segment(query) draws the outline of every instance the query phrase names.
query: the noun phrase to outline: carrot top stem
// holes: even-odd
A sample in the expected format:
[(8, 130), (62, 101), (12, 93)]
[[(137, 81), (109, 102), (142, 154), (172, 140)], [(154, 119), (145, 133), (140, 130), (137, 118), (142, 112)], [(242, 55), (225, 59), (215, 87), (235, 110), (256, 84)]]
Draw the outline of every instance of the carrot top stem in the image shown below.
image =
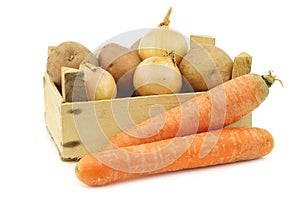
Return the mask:
[(272, 74), (272, 70), (270, 70), (269, 69), (268, 74), (264, 75), (262, 75), (263, 80), (264, 80), (268, 87), (271, 87), (274, 83), (275, 81), (279, 81), (281, 84), (283, 88), (283, 82), (276, 76)]
[(172, 7), (170, 7), (166, 15), (165, 16), (164, 21), (163, 19), (163, 23), (162, 21), (158, 26), (159, 27), (169, 26), (170, 21), (169, 18), (172, 11)]

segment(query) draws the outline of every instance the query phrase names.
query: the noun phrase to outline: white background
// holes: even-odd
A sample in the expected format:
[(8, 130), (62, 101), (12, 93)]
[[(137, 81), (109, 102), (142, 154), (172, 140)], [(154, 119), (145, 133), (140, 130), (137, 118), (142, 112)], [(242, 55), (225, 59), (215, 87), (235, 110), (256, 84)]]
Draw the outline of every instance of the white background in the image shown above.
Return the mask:
[[(299, 58), (300, 32), (298, 27), (300, 18), (298, 2), (290, 0), (279, 1), (275, 0), (253, 1), (236, 0), (166, 1), (155, 0), (143, 1), (118, 1), (114, 0), (104, 1), (56, 1), (11, 0), (0, 2), (0, 33), (1, 69), (0, 73), (1, 101), (1, 136), (0, 193), (1, 199), (43, 199), (64, 199), (184, 199), (192, 198), (203, 199), (273, 199), (299, 199), (299, 181), (300, 177), (299, 152), (300, 133), (298, 128), (299, 122), (299, 87), (298, 78), (300, 74)], [(61, 162), (55, 146), (46, 130), (44, 121), (43, 86), (42, 78), (46, 68), (47, 46), (56, 45), (64, 41), (73, 40), (81, 43), (93, 50), (104, 41), (118, 34), (135, 29), (155, 27), (163, 18), (170, 5), (174, 8), (171, 17), (171, 27), (181, 31), (184, 35), (197, 34), (207, 34), (216, 37), (216, 45), (226, 51), (232, 58), (244, 50), (253, 56), (252, 72), (261, 74), (271, 69), (284, 81), (284, 89), (277, 83), (271, 88), (269, 97), (253, 114), (253, 126), (264, 128), (272, 132), (275, 142), (274, 150), (262, 159), (246, 162), (158, 175), (95, 188), (87, 187), (76, 179), (74, 172), (75, 163)]]

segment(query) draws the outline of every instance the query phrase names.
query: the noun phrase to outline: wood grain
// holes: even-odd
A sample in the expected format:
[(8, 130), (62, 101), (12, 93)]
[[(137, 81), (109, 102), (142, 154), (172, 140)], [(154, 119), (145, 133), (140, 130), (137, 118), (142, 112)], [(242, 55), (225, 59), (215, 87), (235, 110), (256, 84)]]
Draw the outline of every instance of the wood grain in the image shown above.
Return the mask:
[(251, 69), (252, 60), (252, 56), (245, 52), (242, 52), (234, 58), (233, 69), (232, 74), (232, 78), (233, 78), (246, 74), (250, 73)]
[(62, 96), (65, 102), (74, 102), (87, 101), (88, 99), (84, 82), (84, 75), (83, 71), (76, 69), (66, 67), (62, 67), (61, 70), (62, 76), (61, 74), (62, 80)]
[(197, 47), (197, 44), (204, 44), (215, 45), (215, 38), (211, 36), (207, 35), (190, 35), (190, 47), (192, 48)]
[[(232, 74), (232, 78), (234, 78), (247, 74), (251, 73), (252, 56), (245, 52), (242, 52), (234, 58), (233, 69)], [(250, 113), (237, 122), (234, 123), (228, 126), (229, 127), (252, 127), (252, 113)]]

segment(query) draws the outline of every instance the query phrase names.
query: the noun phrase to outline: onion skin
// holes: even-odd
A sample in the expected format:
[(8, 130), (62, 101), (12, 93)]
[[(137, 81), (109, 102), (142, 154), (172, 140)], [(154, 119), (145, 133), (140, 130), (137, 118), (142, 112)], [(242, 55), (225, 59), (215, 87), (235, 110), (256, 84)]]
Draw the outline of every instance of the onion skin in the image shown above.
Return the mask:
[(187, 53), (188, 49), (188, 45), (186, 40), (185, 37), (175, 30), (167, 27), (160, 27), (152, 30), (143, 37), (142, 38), (139, 44), (139, 55), (141, 58), (143, 60), (150, 57), (157, 56), (164, 56), (166, 51), (169, 52), (173, 51), (175, 53), (176, 59), (176, 64), (179, 64), (183, 57)]
[(169, 24), (170, 22), (169, 18), (172, 11), (172, 7), (170, 7), (163, 21), (159, 24), (157, 28), (150, 31), (144, 36), (141, 39), (139, 46), (139, 55), (142, 60), (155, 56), (164, 56), (166, 52), (175, 52), (175, 57), (176, 63), (178, 66), (183, 57), (187, 53), (188, 49), (188, 44), (186, 39), (181, 33), (174, 29), (169, 28)]
[(182, 84), (182, 77), (178, 68), (171, 57), (167, 56), (161, 57), (157, 56), (155, 57), (151, 57), (144, 60), (139, 64), (135, 71), (133, 79), (133, 83), (135, 88), (139, 95), (145, 96), (150, 95), (167, 94), (176, 93), (180, 91)]
[(88, 97), (88, 100), (92, 101), (96, 100), (100, 100), (116, 98), (117, 94), (117, 89), (116, 84), (113, 77), (112, 76), (109, 72), (101, 68), (102, 67), (95, 66), (89, 63), (85, 63), (81, 64), (80, 69), (84, 71), (84, 79), (87, 93)]

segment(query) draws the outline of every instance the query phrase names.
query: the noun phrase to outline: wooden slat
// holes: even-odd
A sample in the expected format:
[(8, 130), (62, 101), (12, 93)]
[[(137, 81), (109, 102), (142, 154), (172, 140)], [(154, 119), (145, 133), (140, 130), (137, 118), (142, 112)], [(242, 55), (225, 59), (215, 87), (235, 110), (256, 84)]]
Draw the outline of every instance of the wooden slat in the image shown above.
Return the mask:
[(190, 35), (190, 47), (193, 48), (197, 46), (199, 44), (204, 44), (215, 45), (215, 38), (211, 36), (207, 35)]
[(250, 73), (251, 69), (252, 60), (252, 56), (245, 52), (243, 52), (234, 58), (234, 60), (232, 74), (232, 78), (233, 78), (246, 74)]
[(86, 101), (88, 100), (85, 86), (84, 81), (84, 75), (83, 71), (77, 69), (65, 67), (62, 67), (61, 70), (62, 76), (61, 74), (62, 80), (62, 96), (65, 102), (73, 102)]
[[(242, 52), (234, 58), (233, 69), (232, 74), (232, 78), (234, 78), (247, 74), (251, 72), (252, 56), (245, 52)], [(252, 127), (252, 113), (250, 113), (237, 122), (230, 125), (227, 127)]]
[(198, 93), (196, 94), (183, 94), (173, 95), (175, 94), (148, 96), (143, 96), (132, 98), (121, 98), (117, 99), (96, 101), (68, 103), (63, 103), (61, 112), (62, 116), (63, 144), (75, 144), (77, 145), (71, 148), (66, 146), (64, 149), (64, 156), (70, 158), (77, 159), (88, 153), (101, 150), (101, 147), (115, 134), (149, 118), (149, 111), (154, 115), (174, 107), (187, 100), (202, 94)]
[(53, 140), (56, 145), (60, 155), (63, 149), (61, 145), (62, 137), (62, 131), (61, 110), (61, 105), (63, 101), (61, 94), (59, 92), (51, 79), (47, 73), (45, 73), (43, 78), (44, 84), (44, 101), (45, 107), (44, 116), (46, 124), (47, 129)]
[(55, 52), (55, 50), (56, 46), (48, 46), (48, 56)]

